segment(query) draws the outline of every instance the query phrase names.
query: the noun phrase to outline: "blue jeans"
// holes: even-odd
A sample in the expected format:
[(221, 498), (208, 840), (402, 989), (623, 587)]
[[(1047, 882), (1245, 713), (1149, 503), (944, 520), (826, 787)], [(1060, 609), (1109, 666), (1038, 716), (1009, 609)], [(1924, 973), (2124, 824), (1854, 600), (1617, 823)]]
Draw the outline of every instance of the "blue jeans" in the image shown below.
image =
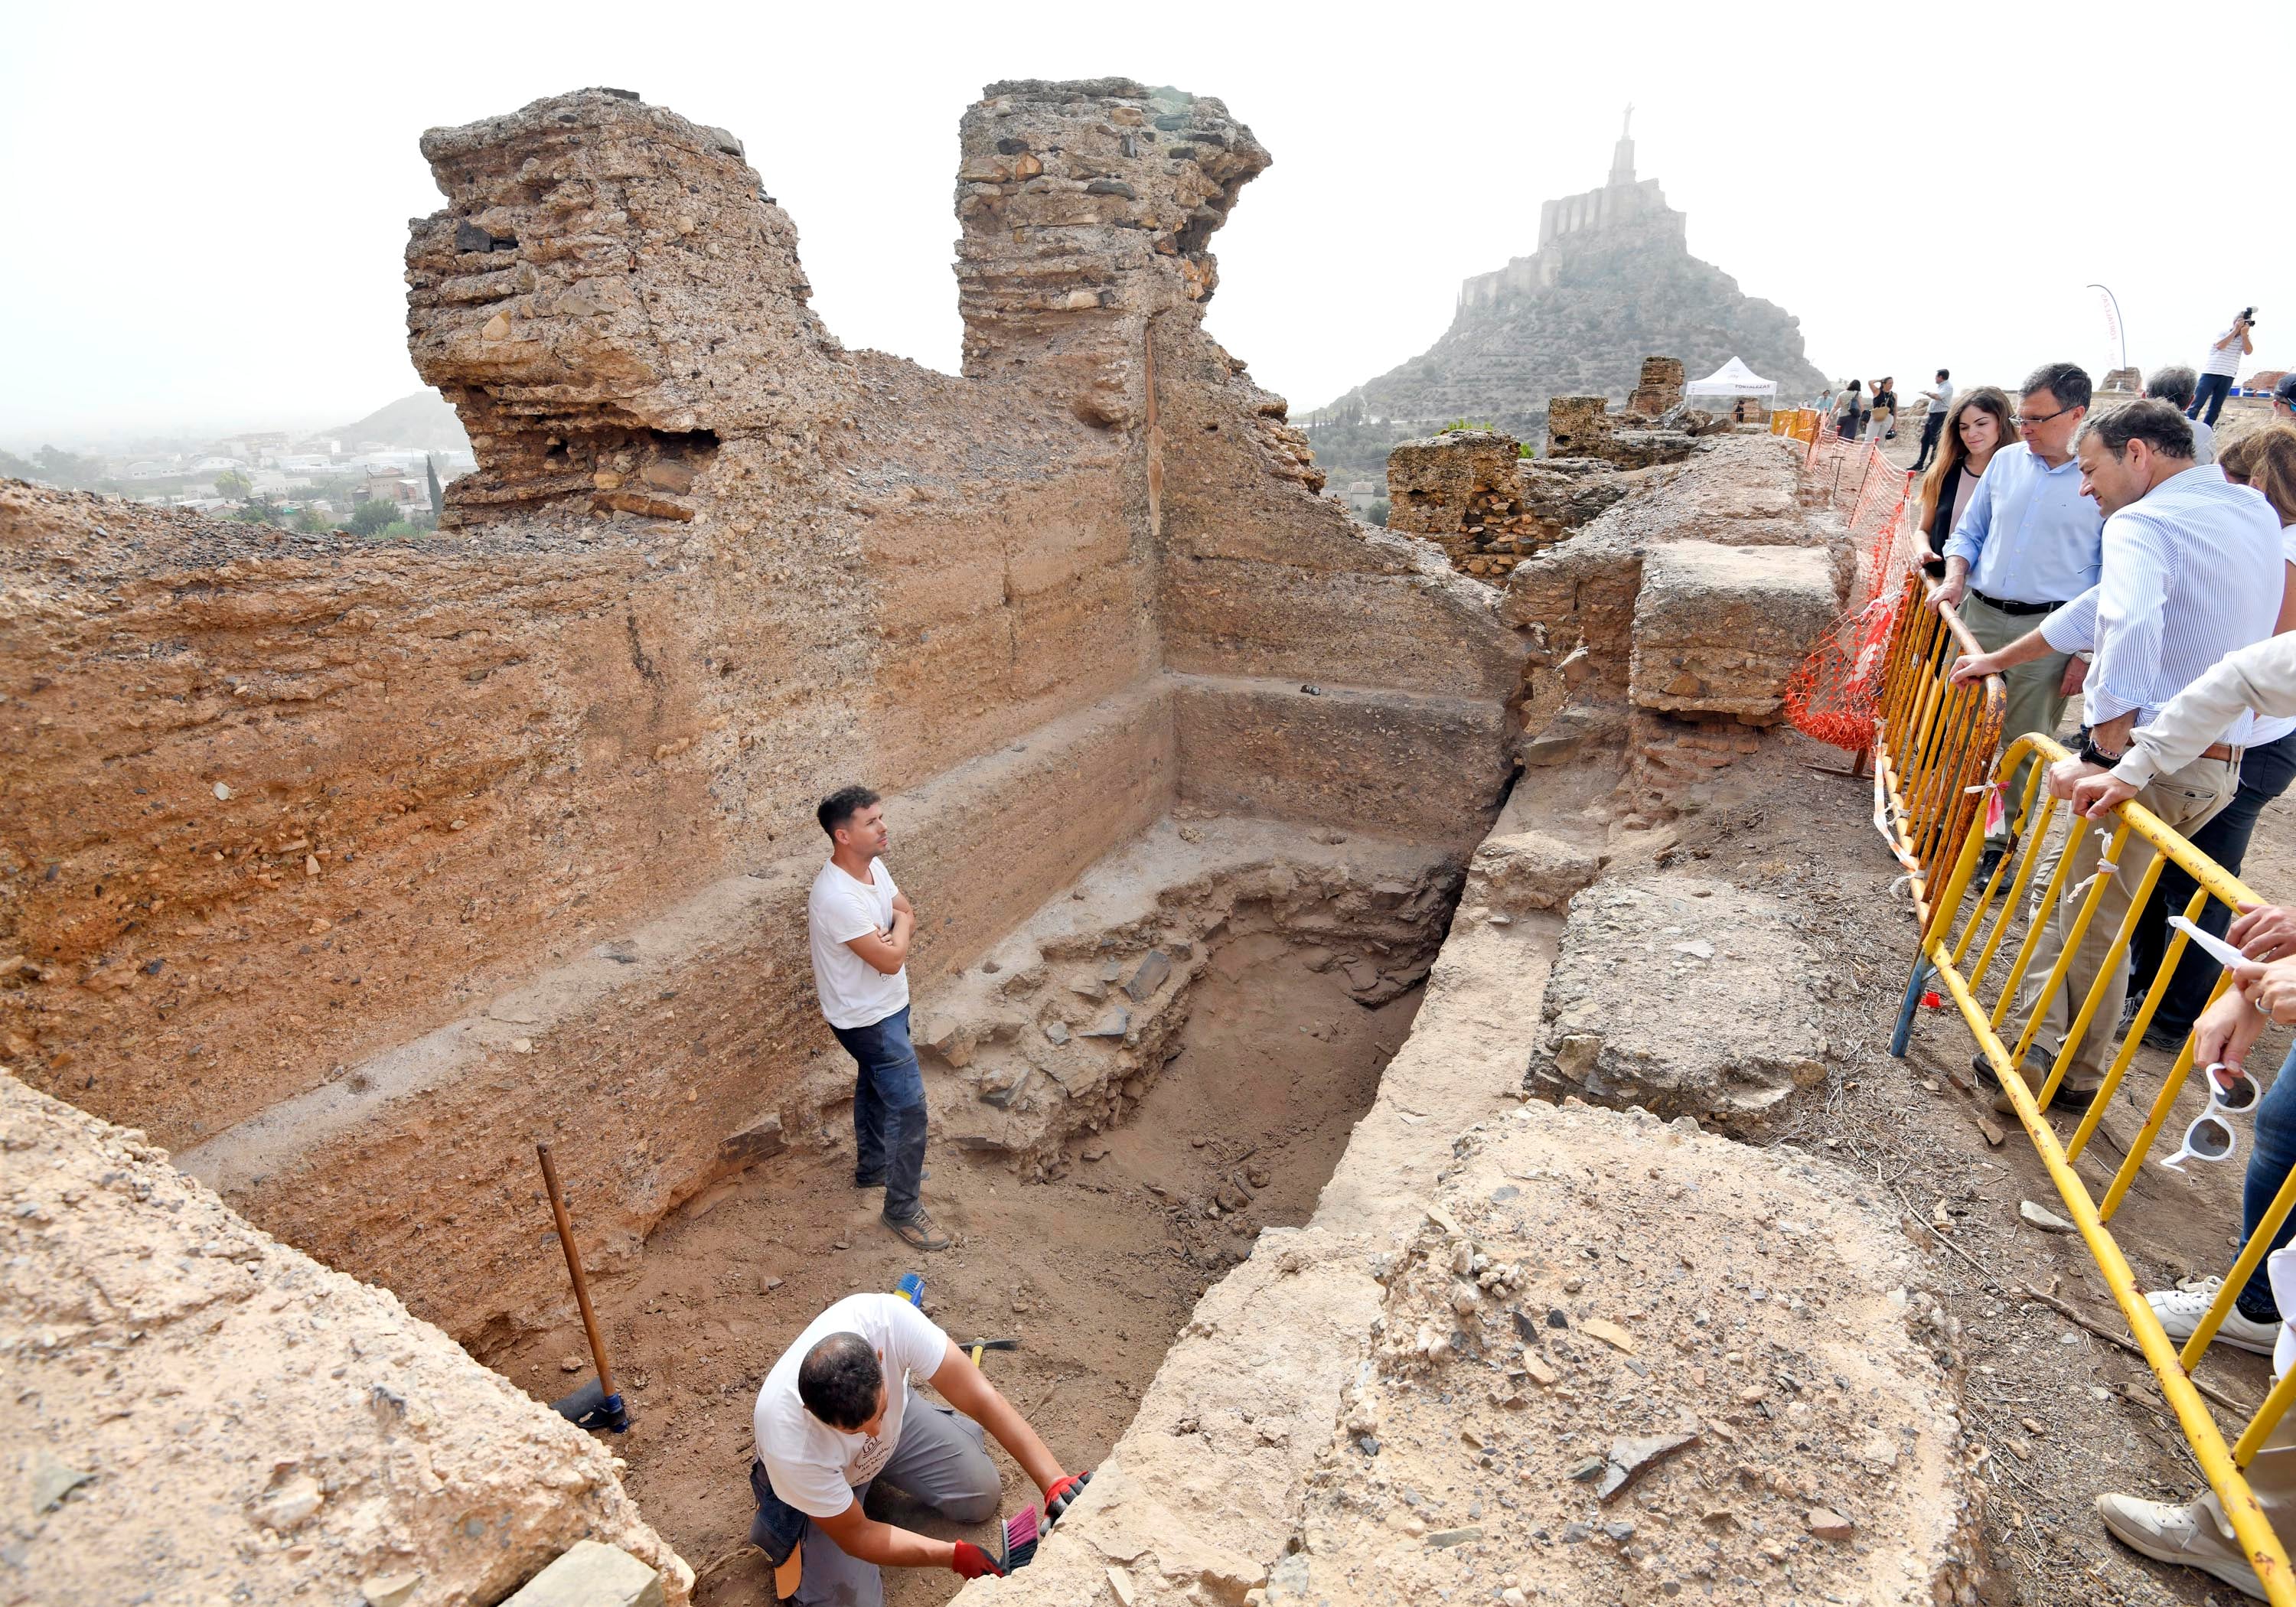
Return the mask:
[[(2274, 1201), (2296, 1160), (2296, 1047), (2292, 1049), (2259, 1103), (2253, 1119), (2253, 1147), (2244, 1177), (2243, 1235), (2243, 1245)], [(2269, 1286), (2265, 1261), (2261, 1259), (2236, 1300), (2241, 1314), (2259, 1322), (2276, 1323), (2281, 1319)], [(2274, 1250), (2287, 1244), (2296, 1234), (2296, 1212), (2292, 1212), (2271, 1240)]]
[(859, 1028), (831, 1028), (858, 1067), (854, 1108), (857, 1179), (884, 1179), (884, 1215), (899, 1221), (917, 1214), (926, 1144), (927, 1111), (921, 1070), (909, 1037), (910, 1010), (906, 1007), (877, 1022)]
[(2200, 418), (2205, 406), (2207, 415), (2202, 421), (2213, 429), (2222, 406), (2234, 383), (2234, 376), (2205, 373), (2198, 376), (2194, 403), (2185, 411), (2187, 419)]
[[(2232, 873), (2239, 873), (2254, 826), (2264, 808), (2283, 794), (2296, 779), (2296, 733), (2244, 752), (2238, 790), (2232, 801), (2190, 837), (2194, 847)], [(2152, 984), (2169, 940), (2168, 916), (2183, 912), (2197, 884), (2177, 865), (2167, 865), (2131, 941), (2129, 996), (2140, 996)], [(2218, 963), (2189, 945), (2152, 1023), (2152, 1029), (2180, 1036), (2189, 1032), (2221, 972)], [(2232, 912), (2212, 898), (2205, 906), (2199, 924), (2212, 935), (2222, 937), (2230, 922)]]

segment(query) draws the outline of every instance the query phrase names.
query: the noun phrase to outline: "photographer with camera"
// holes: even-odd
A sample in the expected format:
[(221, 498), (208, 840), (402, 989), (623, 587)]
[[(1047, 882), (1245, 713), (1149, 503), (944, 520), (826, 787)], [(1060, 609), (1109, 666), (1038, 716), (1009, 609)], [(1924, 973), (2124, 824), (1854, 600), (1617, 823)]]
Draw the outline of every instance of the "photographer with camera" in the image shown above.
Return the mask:
[(2194, 399), (2185, 410), (2187, 419), (2200, 419), (2203, 406), (2206, 410), (2205, 422), (2212, 430), (2219, 412), (2234, 382), (2243, 359), (2253, 353), (2251, 337), (2255, 310), (2252, 306), (2243, 309), (2230, 327), (2212, 346), (2202, 366)]

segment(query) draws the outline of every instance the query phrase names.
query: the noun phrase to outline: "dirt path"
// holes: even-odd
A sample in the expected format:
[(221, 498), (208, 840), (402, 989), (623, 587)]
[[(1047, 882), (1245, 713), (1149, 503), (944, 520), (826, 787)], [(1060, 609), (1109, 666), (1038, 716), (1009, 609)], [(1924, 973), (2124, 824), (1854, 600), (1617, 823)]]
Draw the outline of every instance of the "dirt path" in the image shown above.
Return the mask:
[[(876, 1221), (878, 1194), (852, 1189), (849, 1128), (835, 1151), (779, 1157), (695, 1215), (679, 1216), (652, 1239), (639, 1271), (595, 1291), (636, 1423), (615, 1448), (630, 1462), (626, 1481), (648, 1517), (698, 1570), (735, 1551), (750, 1523), (750, 1409), (762, 1373), (818, 1309), (857, 1288), (890, 1288), (902, 1272), (922, 1266), (929, 1313), (957, 1339), (1017, 1335), (1024, 1349), (989, 1356), (984, 1365), (1072, 1469), (1095, 1464), (1115, 1441), (1206, 1284), (1248, 1253), (1260, 1227), (1303, 1223), (1419, 1006), (1416, 989), (1373, 1012), (1352, 1001), (1342, 972), (1311, 972), (1282, 938), (1260, 933), (1228, 942), (1197, 984), (1182, 1051), (1124, 1128), (1070, 1144), (1069, 1176), (1047, 1186), (1024, 1186), (1003, 1166), (933, 1144), (927, 1201), (959, 1247), (928, 1259), (904, 1249)], [(578, 1382), (559, 1365), (583, 1348), (571, 1325), (481, 1358), (543, 1398)], [(764, 1567), (753, 1551), (716, 1571), (695, 1597), (702, 1607), (771, 1599)], [(889, 1575), (888, 1600), (900, 1607), (945, 1601), (960, 1583), (950, 1574)], [(871, 1502), (878, 1516), (946, 1537), (972, 1533), (925, 1514), (890, 1489)], [(1241, 1171), (1257, 1196), (1242, 1213), (1205, 1213), (1222, 1178)], [(1002, 1455), (1009, 1512), (1037, 1495)]]
[[(1703, 824), (1713, 861), (1797, 900), (1833, 968), (1824, 1025), (1833, 1048), (1828, 1095), (1781, 1136), (1864, 1175), (1876, 1202), (1897, 1207), (1932, 1266), (1934, 1290), (1955, 1319), (1968, 1432), (1986, 1452), (1987, 1536), (1997, 1572), (1993, 1599), (2023, 1604), (2203, 1603), (2214, 1582), (2194, 1571), (2155, 1566), (2112, 1542), (2094, 1517), (2093, 1496), (2109, 1489), (2183, 1501), (2202, 1483), (2144, 1364), (2025, 1295), (2035, 1287), (2083, 1308), (2118, 1333), (2126, 1330), (2079, 1239), (2039, 1231), (2019, 1221), (2021, 1200), (2063, 1211), (2044, 1168), (2011, 1119), (1993, 1117), (1988, 1095), (1965, 1091), (1972, 1044), (1951, 1008), (1923, 1011), (1906, 1061), (1889, 1057), (1888, 1039), (1914, 949), (1908, 904), (1888, 888), (1898, 871), (1870, 828), (1870, 783), (1815, 777), (1805, 786), (1779, 788), (1760, 813)], [(2148, 1164), (2112, 1227), (2146, 1288), (2224, 1270), (2239, 1226), (2239, 1160), (2177, 1176)], [(2145, 1049), (2078, 1169), (2100, 1197), (2172, 1057)], [(2284, 801), (2267, 811), (2243, 875), (2252, 887), (2296, 896), (2296, 813)], [(2269, 1373), (2263, 1358), (2218, 1347), (2199, 1373), (2238, 1400), (2260, 1401)], [(2289, 1037), (2276, 1029), (2252, 1057), (2260, 1076), (2277, 1067)], [(2179, 1130), (2202, 1103), (2189, 1093), (2171, 1121)], [(1809, 759), (1838, 769), (1842, 756), (1811, 745)], [(2009, 1129), (1997, 1148), (1985, 1136), (1984, 1121)], [(2053, 1125), (2069, 1138), (2076, 1119), (2061, 1116)], [(2218, 1410), (2228, 1441), (2240, 1425)]]

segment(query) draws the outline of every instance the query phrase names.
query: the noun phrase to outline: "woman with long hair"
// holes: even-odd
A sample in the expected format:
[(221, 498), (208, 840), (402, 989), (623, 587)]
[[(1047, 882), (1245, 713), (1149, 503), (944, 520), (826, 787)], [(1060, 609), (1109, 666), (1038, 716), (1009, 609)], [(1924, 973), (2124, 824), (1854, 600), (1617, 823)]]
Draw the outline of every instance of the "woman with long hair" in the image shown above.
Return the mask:
[(1876, 381), (1871, 395), (1871, 436), (1877, 440), (1888, 439), (1894, 435), (1894, 415), (1897, 399), (1894, 389), (1894, 376), (1884, 376)]
[[(2227, 480), (2251, 487), (2266, 496), (2284, 528), (2296, 527), (2296, 426), (2276, 424), (2239, 438), (2221, 452), (2218, 461)], [(2296, 627), (2284, 608), (2277, 628), (2283, 632)]]
[[(2276, 425), (2245, 435), (2223, 449), (2217, 461), (2226, 480), (2258, 489), (2271, 506), (2283, 528), (2284, 593), (2275, 634), (2296, 630), (2296, 427)], [(2242, 758), (2237, 789), (2232, 800), (2190, 837), (2194, 847), (2237, 876), (2259, 816), (2296, 781), (2296, 729), (2248, 746)], [(2129, 999), (2141, 1002), (2152, 986), (2169, 939), (2168, 916), (2183, 910), (2196, 883), (2174, 864), (2166, 865), (2131, 940)], [(2188, 949), (2144, 1037), (2148, 1045), (2177, 1052), (2208, 1001), (2220, 968), (2205, 955)], [(2211, 902), (2202, 914), (2202, 928), (2220, 937), (2231, 918), (2222, 905)]]
[(1932, 556), (1924, 564), (1934, 574), (1943, 573), (1943, 548), (1996, 452), (2016, 439), (2013, 406), (2006, 394), (1997, 387), (1981, 386), (1961, 392), (1952, 403), (1942, 429), (1938, 453), (1920, 485), (1918, 526), (1924, 532)]
[(1847, 383), (1837, 404), (1838, 411), (1837, 430), (1842, 439), (1854, 441), (1858, 436), (1860, 415), (1863, 400), (1861, 394), (1862, 382), (1852, 378)]

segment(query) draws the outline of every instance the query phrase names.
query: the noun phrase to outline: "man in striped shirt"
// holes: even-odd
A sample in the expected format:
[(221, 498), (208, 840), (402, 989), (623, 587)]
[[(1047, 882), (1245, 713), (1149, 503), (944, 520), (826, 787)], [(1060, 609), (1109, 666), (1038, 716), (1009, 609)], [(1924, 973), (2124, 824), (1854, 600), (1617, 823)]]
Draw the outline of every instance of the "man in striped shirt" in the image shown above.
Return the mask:
[[(2226, 654), (2273, 635), (2284, 581), (2280, 532), (2268, 504), (2194, 461), (2191, 427), (2173, 406), (2146, 399), (2087, 422), (2076, 447), (2084, 490), (2106, 515), (2099, 581), (2008, 648), (1960, 660), (1953, 678), (1964, 681), (2053, 652), (2093, 652), (2084, 692), (2087, 724), (2082, 755), (2052, 769), (2051, 791), (2066, 798), (2082, 777), (2120, 762), (2134, 731)], [(2070, 853), (2067, 893), (2043, 930), (2020, 991), (2016, 1012), (2046, 1011), (2039, 1044), (2061, 1049), (2153, 856), (2151, 847), (2132, 832), (2114, 863), (2103, 865), (2100, 831), (2075, 817), (2070, 841), (2057, 845), (2033, 874), (2036, 919), (2057, 855)], [(2254, 717), (2245, 717), (2197, 759), (2151, 781), (2136, 799), (2174, 831), (2190, 834), (2231, 800)], [(2090, 1026), (2075, 1049), (2055, 1103), (2073, 1111), (2086, 1108), (2098, 1089), (2126, 991), (2128, 963), (2124, 954), (2107, 978)], [(2103, 892), (2062, 982), (2045, 1001), (2040, 996), (2085, 904), (2087, 884), (2101, 874)], [(2048, 1068), (2019, 1070), (2036, 1087)]]

